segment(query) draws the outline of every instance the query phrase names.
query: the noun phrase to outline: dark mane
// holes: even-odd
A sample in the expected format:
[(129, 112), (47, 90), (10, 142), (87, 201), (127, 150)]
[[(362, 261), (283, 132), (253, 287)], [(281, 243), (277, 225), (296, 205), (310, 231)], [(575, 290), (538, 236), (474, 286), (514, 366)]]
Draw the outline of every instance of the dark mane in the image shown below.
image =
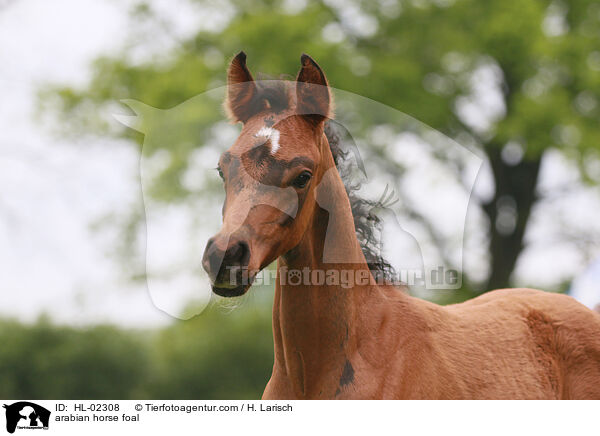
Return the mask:
[(342, 178), (350, 201), (354, 222), (356, 234), (369, 267), (375, 279), (387, 282), (392, 282), (396, 270), (381, 256), (383, 223), (375, 211), (384, 207), (379, 201), (367, 200), (356, 195), (356, 191), (360, 189), (362, 183), (353, 181), (350, 176), (352, 164), (352, 159), (349, 152), (345, 150), (339, 128), (332, 122), (328, 121), (325, 125), (325, 131), (336, 166)]
[(274, 112), (279, 112), (287, 109), (290, 105), (292, 88), (291, 84), (295, 83), (287, 75), (282, 75), (277, 78), (271, 77), (262, 73), (258, 74), (256, 99), (260, 102), (266, 101)]
[[(383, 223), (381, 219), (374, 211), (383, 207), (379, 201), (375, 201), (364, 199), (355, 194), (360, 189), (361, 184), (352, 180), (350, 176), (352, 164), (352, 158), (343, 143), (343, 139), (339, 129), (334, 122), (327, 121), (325, 125), (325, 132), (336, 165), (344, 183), (351, 205), (356, 234), (372, 274), (377, 280), (392, 281), (395, 272), (392, 266), (381, 256)], [(274, 112), (278, 112), (287, 109), (290, 105), (292, 86), (293, 82), (287, 77), (280, 77), (278, 81), (261, 74), (257, 82), (258, 86), (257, 98), (261, 101), (266, 101)]]

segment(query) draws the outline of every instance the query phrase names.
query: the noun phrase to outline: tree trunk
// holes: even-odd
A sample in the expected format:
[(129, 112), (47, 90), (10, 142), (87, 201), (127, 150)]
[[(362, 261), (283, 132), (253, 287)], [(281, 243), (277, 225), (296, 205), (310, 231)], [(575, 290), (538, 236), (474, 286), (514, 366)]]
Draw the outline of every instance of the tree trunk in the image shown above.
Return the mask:
[(524, 159), (517, 164), (511, 165), (505, 162), (501, 156), (502, 147), (497, 145), (490, 145), (486, 150), (491, 166), (495, 183), (495, 194), (492, 200), (484, 205), (484, 210), (489, 219), (491, 236), (489, 249), (491, 269), (485, 291), (511, 286), (509, 281), (519, 255), (523, 248), (523, 239), (532, 207), (536, 200), (536, 188), (541, 160), (541, 156), (536, 159)]

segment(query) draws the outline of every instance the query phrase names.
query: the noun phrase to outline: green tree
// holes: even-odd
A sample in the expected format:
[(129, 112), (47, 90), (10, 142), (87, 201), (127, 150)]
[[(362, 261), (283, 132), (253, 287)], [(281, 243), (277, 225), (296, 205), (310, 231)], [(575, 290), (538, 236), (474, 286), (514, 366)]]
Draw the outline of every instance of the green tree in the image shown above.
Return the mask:
[(43, 318), (31, 325), (0, 319), (0, 398), (73, 399), (255, 399), (260, 397), (270, 376), (273, 363), (273, 350), (270, 308), (264, 303), (246, 300), (244, 310), (227, 311), (217, 305), (212, 305), (200, 316), (185, 322), (177, 322), (162, 329), (134, 331), (105, 325), (81, 328), (57, 325)]
[(253, 305), (227, 313), (221, 308), (213, 306), (194, 319), (186, 322), (179, 322), (159, 332), (153, 343), (152, 354), (153, 370), (146, 386), (150, 398), (195, 399), (199, 398), (214, 399), (259, 399), (270, 376), (273, 363), (273, 347), (269, 306), (264, 305)]
[[(474, 199), (489, 221), (489, 275), (482, 287), (489, 289), (507, 286), (524, 244), (524, 237), (533, 207), (541, 200), (536, 189), (541, 161), (547, 150), (559, 150), (580, 165), (582, 178), (591, 183), (600, 181), (585, 163), (598, 160), (599, 141), (600, 53), (600, 4), (591, 0), (533, 1), (507, 0), (441, 0), (315, 1), (298, 10), (290, 10), (292, 3), (275, 0), (232, 1), (221, 5), (201, 0), (193, 2), (207, 21), (214, 18), (208, 13), (222, 10), (227, 18), (219, 29), (203, 29), (146, 63), (132, 63), (129, 50), (120, 55), (97, 60), (93, 79), (86, 88), (53, 90), (47, 94), (58, 96), (62, 111), (75, 125), (88, 130), (91, 119), (97, 127), (97, 108), (123, 98), (134, 98), (156, 107), (168, 108), (223, 82), (227, 58), (242, 49), (247, 52), (253, 71), (297, 72), (298, 54), (308, 52), (323, 65), (332, 85), (384, 103), (417, 118), (460, 143), (469, 142), (479, 148), (489, 160), (496, 188), (491, 198)], [(165, 143), (157, 147), (170, 147), (174, 157), (164, 171), (165, 201), (174, 201), (190, 195), (179, 182), (193, 147), (178, 147)], [(148, 4), (140, 3), (133, 12), (136, 22), (155, 23), (143, 36), (149, 39), (170, 34)], [(481, 85), (499, 98), (497, 109), (490, 111), (479, 102)], [(385, 150), (379, 156), (390, 172), (395, 171)], [(483, 116), (478, 124), (468, 114), (469, 110)], [(133, 135), (119, 130), (116, 135)], [(435, 233), (435, 223), (428, 227)]]
[(148, 376), (148, 348), (141, 335), (108, 326), (98, 326), (81, 329), (57, 326), (46, 320), (42, 319), (33, 325), (25, 325), (11, 321), (0, 321), (0, 398), (27, 398), (50, 399), (62, 398), (75, 399), (110, 399), (114, 398), (131, 399), (143, 396), (140, 388)]

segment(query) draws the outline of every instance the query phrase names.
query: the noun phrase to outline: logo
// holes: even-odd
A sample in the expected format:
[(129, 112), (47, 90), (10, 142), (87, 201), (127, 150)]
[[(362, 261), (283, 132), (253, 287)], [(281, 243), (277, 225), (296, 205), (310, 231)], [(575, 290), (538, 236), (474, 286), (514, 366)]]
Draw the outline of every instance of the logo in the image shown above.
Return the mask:
[[(468, 208), (482, 158), (468, 148), (395, 109), (355, 94), (330, 88), (341, 111), (326, 125), (329, 142), (336, 147), (337, 163), (321, 177), (315, 191), (316, 204), (330, 215), (330, 223), (336, 223), (337, 197), (332, 194), (340, 174), (353, 198), (351, 205), (367, 262), (381, 266), (381, 270), (371, 269), (376, 281), (409, 286), (422, 297), (438, 290), (461, 289), (462, 283), (464, 235)], [(219, 156), (236, 141), (240, 131), (221, 120), (220, 104), (238, 85), (211, 89), (169, 109), (162, 110), (135, 100), (121, 101), (132, 110), (130, 115), (114, 114), (117, 120), (144, 135), (140, 164), (140, 177), (145, 217), (145, 279), (152, 302), (171, 316), (187, 319), (202, 312), (211, 300), (211, 276), (199, 267), (206, 239), (221, 230), (222, 216), (203, 213), (200, 233), (195, 219), (171, 219), (174, 209), (152, 193), (162, 192), (165, 174), (172, 169), (172, 154), (164, 148), (183, 150), (194, 148), (188, 167), (181, 176), (181, 194), (194, 199), (188, 206), (177, 206), (177, 216), (183, 217), (198, 205), (203, 208), (220, 210), (225, 197), (215, 198), (213, 189), (204, 189), (206, 182), (220, 187), (221, 180), (215, 168)], [(296, 189), (273, 179), (262, 179), (254, 165), (236, 165), (236, 179), (245, 180), (249, 187), (242, 201), (238, 202), (222, 242), (223, 247), (229, 246), (229, 239), (262, 204), (294, 219), (302, 206)], [(267, 116), (252, 134), (254, 145), (248, 159), (259, 156), (268, 172), (274, 174), (280, 154), (286, 147), (286, 139)], [(352, 275), (357, 271), (351, 266), (362, 261), (361, 256), (351, 257), (357, 251), (342, 249), (329, 226), (323, 241), (322, 261), (327, 264), (351, 264), (345, 271), (336, 267), (337, 277), (330, 279), (352, 288), (363, 279)], [(220, 278), (232, 289), (239, 285), (258, 284), (255, 270), (245, 277), (244, 272), (234, 268)], [(201, 302), (182, 315), (180, 304), (173, 297), (175, 287), (179, 295)], [(289, 88), (289, 82), (266, 80), (255, 86), (275, 92)], [(305, 285), (304, 273), (290, 270), (286, 278), (289, 285)], [(326, 271), (307, 271), (311, 283), (329, 279)], [(385, 248), (392, 262), (405, 267), (400, 271), (385, 266)], [(445, 180), (444, 184), (454, 194), (443, 196), (437, 180)], [(225, 250), (213, 256), (215, 266), (223, 265)], [(456, 168), (469, 168), (461, 180), (455, 179)], [(165, 237), (169, 240), (170, 255), (165, 260)], [(357, 122), (358, 113), (369, 114), (363, 121)], [(362, 145), (372, 143), (377, 148), (362, 150)], [(444, 217), (439, 226), (432, 219), (437, 216)], [(207, 237), (189, 238), (190, 233)], [(398, 183), (399, 174), (407, 183)], [(433, 175), (432, 179), (423, 179), (424, 175)], [(418, 196), (413, 188), (419, 185)]]
[(6, 410), (6, 428), (9, 433), (14, 433), (16, 429), (48, 429), (50, 416), (51, 412), (43, 407), (31, 402), (22, 401), (7, 405), (2, 405)]

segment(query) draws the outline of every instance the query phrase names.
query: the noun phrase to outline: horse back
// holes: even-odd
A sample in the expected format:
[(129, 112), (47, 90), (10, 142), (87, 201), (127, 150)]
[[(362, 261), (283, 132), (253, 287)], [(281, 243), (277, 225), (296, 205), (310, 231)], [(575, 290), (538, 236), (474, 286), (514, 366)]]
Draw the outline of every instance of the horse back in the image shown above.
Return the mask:
[(467, 302), (442, 308), (448, 315), (446, 327), (436, 335), (443, 360), (457, 371), (457, 376), (463, 380), (463, 387), (467, 397), (480, 396), (491, 398), (533, 398), (600, 399), (600, 315), (584, 306), (569, 296), (530, 289), (505, 289), (490, 292)]

